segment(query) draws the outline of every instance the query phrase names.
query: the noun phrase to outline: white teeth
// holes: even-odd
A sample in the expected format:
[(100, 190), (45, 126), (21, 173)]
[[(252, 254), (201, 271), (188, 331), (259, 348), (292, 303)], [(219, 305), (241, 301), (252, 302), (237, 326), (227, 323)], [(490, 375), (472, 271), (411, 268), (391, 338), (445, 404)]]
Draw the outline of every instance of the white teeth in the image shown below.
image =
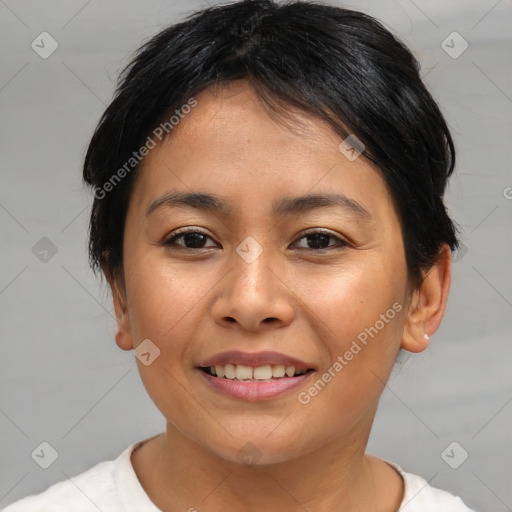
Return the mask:
[(242, 380), (259, 380), (263, 381), (275, 378), (291, 377), (303, 374), (307, 372), (307, 369), (303, 368), (296, 370), (294, 366), (276, 365), (266, 365), (255, 367), (243, 365), (237, 365), (228, 364), (224, 365), (217, 365), (210, 367), (210, 373), (218, 378), (222, 378)]
[(237, 380), (245, 380), (252, 379), (253, 377), (253, 368), (249, 366), (241, 365), (236, 365), (235, 370), (235, 375)]
[(283, 365), (274, 365), (276, 366), (272, 366), (272, 377), (276, 378), (280, 378), (285, 376), (285, 366)]
[(236, 375), (235, 370), (235, 366), (230, 364), (226, 364), (225, 366), (224, 364), (224, 373), (226, 378), (230, 379), (234, 379)]
[(259, 380), (264, 380), (271, 379), (273, 375), (272, 367), (269, 365), (265, 366), (262, 366), (254, 368), (253, 373), (253, 378)]
[(285, 370), (287, 376), (289, 377), (293, 377), (295, 373), (295, 368), (292, 366), (287, 366)]

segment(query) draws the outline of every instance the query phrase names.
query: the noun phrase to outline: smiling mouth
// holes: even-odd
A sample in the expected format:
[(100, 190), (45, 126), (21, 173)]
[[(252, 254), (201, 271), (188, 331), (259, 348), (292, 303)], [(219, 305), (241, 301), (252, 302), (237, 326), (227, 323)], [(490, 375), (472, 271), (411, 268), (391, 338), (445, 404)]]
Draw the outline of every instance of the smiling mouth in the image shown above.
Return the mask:
[(295, 368), (295, 366), (275, 365), (265, 365), (256, 367), (244, 365), (225, 364), (205, 367), (200, 367), (200, 370), (213, 377), (230, 380), (254, 382), (268, 382), (275, 381), (286, 378), (295, 378), (315, 370), (308, 368)]

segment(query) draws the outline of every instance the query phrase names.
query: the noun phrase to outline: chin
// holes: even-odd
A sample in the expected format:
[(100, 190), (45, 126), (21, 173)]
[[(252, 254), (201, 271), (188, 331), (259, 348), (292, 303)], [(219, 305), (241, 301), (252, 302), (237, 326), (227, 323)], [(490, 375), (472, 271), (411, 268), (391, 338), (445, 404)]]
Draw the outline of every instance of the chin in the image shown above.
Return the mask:
[(245, 466), (263, 466), (284, 463), (298, 458), (323, 445), (322, 441), (318, 439), (304, 440), (304, 431), (298, 429), (293, 432), (284, 429), (279, 432), (278, 422), (274, 422), (271, 429), (262, 429), (259, 434), (248, 428), (243, 431), (239, 431), (231, 437), (226, 434), (223, 439), (211, 440), (207, 445), (210, 451), (224, 460)]

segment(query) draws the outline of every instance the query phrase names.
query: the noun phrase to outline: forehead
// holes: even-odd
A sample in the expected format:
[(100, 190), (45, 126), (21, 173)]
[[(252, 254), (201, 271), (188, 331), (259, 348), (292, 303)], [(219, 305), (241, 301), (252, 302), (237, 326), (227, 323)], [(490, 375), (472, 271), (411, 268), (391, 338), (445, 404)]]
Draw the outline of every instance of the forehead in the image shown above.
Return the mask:
[(205, 90), (195, 97), (197, 105), (183, 116), (167, 138), (146, 156), (140, 169), (133, 200), (142, 210), (163, 193), (177, 189), (186, 192), (201, 190), (228, 198), (231, 204), (252, 204), (254, 210), (263, 199), (274, 206), (278, 198), (309, 193), (339, 193), (342, 186), (344, 195), (357, 195), (365, 201), (363, 196), (367, 193), (374, 198), (380, 194), (387, 200), (387, 190), (379, 175), (364, 158), (350, 161), (338, 150), (341, 139), (327, 123), (303, 112), (294, 111), (285, 117), (272, 115), (247, 81), (237, 81), (225, 87)]
[(279, 112), (260, 98), (248, 80), (237, 80), (226, 84), (208, 88), (196, 96), (197, 105), (190, 114), (184, 117), (167, 141), (177, 139), (181, 142), (185, 138), (192, 142), (196, 142), (204, 146), (203, 141), (216, 142), (222, 146), (228, 144), (235, 148), (242, 144), (248, 149), (249, 144), (264, 141), (275, 146), (279, 143), (296, 144), (301, 141), (304, 149), (310, 149), (314, 145), (320, 150), (336, 144), (338, 137), (327, 123), (302, 110), (279, 103)]

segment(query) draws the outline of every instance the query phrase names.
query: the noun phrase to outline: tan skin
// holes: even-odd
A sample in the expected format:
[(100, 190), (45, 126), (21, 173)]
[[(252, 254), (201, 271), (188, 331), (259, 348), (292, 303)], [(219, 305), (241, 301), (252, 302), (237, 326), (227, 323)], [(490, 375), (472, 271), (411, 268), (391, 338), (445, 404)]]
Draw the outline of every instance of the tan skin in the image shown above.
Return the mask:
[[(444, 313), (450, 285), (450, 249), (446, 246), (418, 289), (410, 287), (399, 220), (384, 180), (362, 156), (351, 162), (337, 149), (341, 139), (324, 122), (299, 112), (291, 125), (270, 117), (247, 81), (237, 81), (224, 88), (198, 94), (196, 107), (185, 117), (167, 140), (147, 154), (130, 198), (124, 238), (124, 279), (110, 279), (118, 325), (115, 342), (126, 351), (149, 338), (162, 352), (149, 367), (137, 362), (146, 391), (167, 420), (166, 432), (149, 441), (131, 455), (134, 469), (150, 499), (163, 511), (296, 511), (392, 512), (398, 510), (403, 494), (403, 479), (390, 465), (364, 453), (379, 399), (400, 348), (413, 352), (423, 352), (428, 343), (423, 334), (436, 332)], [(315, 374), (303, 387), (270, 400), (248, 401), (224, 395), (206, 385), (197, 368), (201, 360), (227, 350), (276, 351), (314, 364)], [(396, 302), (404, 307), (306, 406), (296, 398), (334, 364), (360, 332), (373, 324)], [(275, 200), (313, 193), (341, 193), (362, 206), (370, 215), (363, 216), (346, 207), (325, 207), (277, 218), (270, 207)], [(190, 207), (160, 207), (147, 217), (146, 210), (155, 199), (170, 191), (200, 191), (218, 195), (230, 203), (231, 214), (206, 212)], [(207, 234), (200, 249), (188, 248), (183, 237), (169, 247), (159, 244), (182, 227), (199, 228)], [(249, 265), (234, 249), (249, 235), (264, 248), (260, 256)], [(242, 464), (236, 454), (249, 442), (257, 448), (259, 457), (252, 466)], [(321, 252), (303, 232), (315, 228), (327, 230), (334, 238), (327, 237)]]

